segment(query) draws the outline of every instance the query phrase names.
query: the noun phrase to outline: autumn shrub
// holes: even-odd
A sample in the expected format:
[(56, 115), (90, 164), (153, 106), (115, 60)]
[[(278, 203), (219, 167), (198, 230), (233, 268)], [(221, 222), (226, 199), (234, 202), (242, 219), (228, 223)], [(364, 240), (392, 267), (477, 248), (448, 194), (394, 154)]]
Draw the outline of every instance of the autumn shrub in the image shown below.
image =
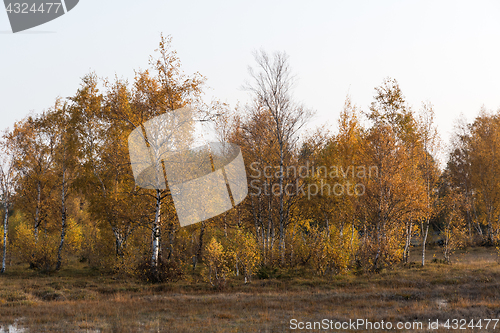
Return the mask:
[(183, 277), (184, 273), (179, 262), (175, 260), (168, 260), (161, 257), (158, 258), (157, 267), (153, 268), (151, 264), (151, 256), (144, 256), (142, 260), (139, 263), (135, 271), (135, 276), (142, 280), (153, 283), (166, 282), (174, 282), (179, 280)]
[(167, 260), (175, 260), (184, 277), (187, 274), (192, 273), (193, 269), (193, 257), (196, 252), (193, 240), (193, 234), (186, 228), (180, 228), (171, 234), (165, 235), (162, 239), (162, 255)]
[(304, 265), (308, 262), (311, 256), (310, 246), (311, 238), (307, 236), (310, 229), (309, 221), (301, 221), (298, 223), (290, 226), (287, 231), (286, 237), (288, 246), (286, 250), (286, 253), (290, 267), (294, 267), (298, 265)]
[(235, 230), (231, 230), (227, 238), (228, 248), (227, 253), (228, 260), (232, 263), (231, 267), (235, 270), (232, 272), (239, 276), (240, 270), (243, 274), (245, 283), (250, 282), (252, 276), (257, 270), (261, 260), (260, 250), (253, 234), (238, 228)]
[(451, 221), (445, 224), (445, 228), (441, 232), (440, 234), (443, 238), (443, 243), (442, 250), (444, 259), (447, 263), (451, 263), (451, 255), (458, 249), (465, 246), (467, 243), (467, 231), (466, 224), (464, 218), (459, 217), (455, 220)]
[(358, 232), (353, 225), (346, 225), (341, 228), (332, 224), (330, 228), (328, 241), (328, 245), (330, 249), (329, 254), (331, 257), (330, 267), (333, 273), (342, 273), (349, 269), (349, 266), (358, 250), (359, 246)]
[[(49, 271), (54, 269), (57, 262), (57, 254), (60, 242), (60, 230), (49, 229), (41, 228), (37, 236), (35, 236), (33, 228), (29, 226), (25, 221), (18, 223), (12, 235), (13, 249), (15, 254), (22, 262), (29, 263), (31, 268), (38, 269), (45, 271)], [(81, 248), (83, 236), (81, 227), (75, 223), (72, 219), (67, 219), (66, 233), (63, 248), (63, 260), (66, 260), (68, 256), (79, 253)]]
[(401, 261), (404, 253), (404, 240), (402, 236), (404, 234), (400, 230), (393, 228), (387, 228), (384, 234), (378, 237), (376, 231), (367, 232), (361, 237), (359, 249), (356, 257), (358, 267), (367, 272), (377, 272), (384, 268), (392, 267), (397, 263)]
[[(66, 233), (64, 243), (63, 250), (66, 255), (77, 254), (81, 253), (82, 246), (84, 239), (83, 229), (82, 225), (77, 224), (75, 220), (71, 218), (67, 219)], [(60, 237), (60, 233), (57, 233), (57, 236)]]
[(334, 248), (330, 241), (330, 236), (327, 230), (323, 230), (318, 227), (320, 226), (314, 226), (309, 229), (307, 236), (310, 240), (309, 241), (309, 246), (310, 256), (311, 260), (309, 262), (313, 267), (318, 275), (324, 275), (330, 267), (333, 261), (333, 256)]
[(269, 279), (276, 278), (278, 275), (278, 269), (274, 267), (266, 266), (259, 266), (256, 272), (257, 279)]
[(28, 227), (26, 223), (20, 223), (16, 228), (12, 238), (14, 245), (14, 251), (19, 259), (23, 262), (29, 263), (31, 268), (38, 269), (45, 271), (49, 271), (53, 269), (57, 261), (57, 251), (59, 243), (57, 236), (48, 233), (42, 230), (36, 238), (34, 234), (33, 229)]
[(342, 227), (331, 225), (327, 228), (319, 225), (311, 220), (304, 220), (296, 228), (290, 228), (288, 235), (289, 244), (290, 244), (288, 251), (290, 258), (291, 266), (302, 265), (309, 266), (315, 270), (318, 275), (335, 274), (343, 272), (347, 270), (359, 247), (358, 234), (356, 229), (350, 225), (346, 225)]
[(211, 286), (219, 290), (224, 289), (226, 285), (227, 279), (232, 273), (228, 262), (232, 254), (232, 253), (223, 248), (220, 242), (217, 241), (215, 237), (212, 237), (210, 241), (207, 245), (205, 252), (205, 266), (202, 272), (202, 275), (205, 280), (211, 284)]
[(87, 262), (90, 267), (104, 270), (108, 270), (112, 269), (115, 263), (116, 257), (115, 243), (111, 231), (107, 228), (98, 225), (97, 223), (89, 222), (82, 230), (82, 236), (81, 249), (79, 253), (80, 261)]
[[(142, 228), (130, 236), (123, 245), (120, 255), (113, 251), (112, 260), (112, 270), (118, 277), (129, 278), (137, 278), (140, 280), (151, 283), (167, 282), (176, 281), (182, 278), (185, 274), (179, 257), (175, 256), (168, 256), (168, 252), (166, 244), (162, 244), (156, 267), (152, 266), (151, 236), (149, 228)], [(178, 247), (174, 244), (174, 252)]]

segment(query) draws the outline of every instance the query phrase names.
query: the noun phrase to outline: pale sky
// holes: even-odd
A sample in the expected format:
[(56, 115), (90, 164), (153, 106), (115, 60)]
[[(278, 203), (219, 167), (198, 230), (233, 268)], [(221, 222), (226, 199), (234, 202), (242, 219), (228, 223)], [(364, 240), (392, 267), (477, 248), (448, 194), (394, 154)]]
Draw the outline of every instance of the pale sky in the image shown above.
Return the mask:
[(75, 8), (61, 18), (22, 33), (12, 34), (6, 12), (0, 9), (0, 130), (9, 127), (32, 111), (38, 113), (51, 106), (57, 96), (68, 97), (75, 93), (83, 76), (93, 70), (100, 76), (112, 78), (116, 75), (132, 80), (135, 69), (147, 69), (149, 57), (157, 46), (162, 32), (173, 37), (173, 48), (177, 50), (186, 74), (197, 71), (208, 78), (207, 101), (214, 97), (232, 104), (248, 102), (249, 94), (240, 88), (249, 77), (247, 67), (254, 64), (252, 51), (262, 49), (269, 52), (284, 51), (289, 55), (292, 68), (298, 79), (295, 91), (295, 98), (317, 112), (310, 127), (327, 123), (335, 125), (347, 93), (362, 110), (367, 110), (372, 100), (375, 88), (388, 76), (397, 79), (409, 103), (418, 110), (423, 100), (434, 104), (440, 131), (446, 140), (456, 118), (463, 114), (471, 121), (482, 106), (494, 110), (500, 109), (500, 1), (355, 1), (276, 1), (271, 0), (235, 1), (176, 1), (82, 0)]

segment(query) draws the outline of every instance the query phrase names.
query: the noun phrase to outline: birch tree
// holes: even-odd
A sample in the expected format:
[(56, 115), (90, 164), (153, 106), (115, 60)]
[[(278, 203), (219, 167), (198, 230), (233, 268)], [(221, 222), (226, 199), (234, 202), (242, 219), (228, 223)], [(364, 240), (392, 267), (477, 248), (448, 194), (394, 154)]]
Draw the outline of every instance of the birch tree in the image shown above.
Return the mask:
[(288, 220), (290, 211), (286, 208), (286, 200), (284, 188), (286, 162), (296, 147), (300, 130), (310, 118), (312, 111), (294, 101), (291, 94), (294, 80), (289, 63), (288, 56), (284, 53), (276, 53), (270, 56), (264, 50), (254, 54), (258, 69), (248, 68), (253, 81), (245, 86), (254, 95), (257, 113), (261, 107), (270, 117), (269, 130), (276, 145), (277, 167), (278, 176), (277, 182), (279, 189), (277, 214), (279, 238), (279, 250), (282, 264), (284, 264), (285, 256), (285, 230)]
[[(32, 221), (32, 228), (35, 241), (35, 246), (38, 241), (40, 228), (48, 223), (54, 213), (53, 206), (53, 197), (54, 183), (55, 179), (53, 174), (54, 152), (56, 138), (52, 129), (52, 123), (47, 122), (46, 116), (48, 111), (36, 116), (30, 116), (14, 125), (14, 129), (8, 134), (8, 140), (11, 142), (15, 157), (14, 162), (15, 168), (18, 173), (17, 194), (15, 200), (18, 206)], [(58, 100), (53, 108), (57, 108)]]
[(464, 118), (461, 118), (455, 127), (451, 141), (451, 145), (446, 167), (445, 172), (451, 185), (458, 188), (464, 197), (465, 203), (464, 202), (466, 216), (465, 217), (468, 229), (468, 237), (469, 244), (473, 244), (474, 236), (477, 233), (481, 238), (483, 234), (482, 228), (479, 222), (476, 205), (475, 192), (472, 181), (472, 166), (471, 162), (472, 154), (470, 143), (471, 139), (470, 127)]
[(499, 152), (500, 148), (500, 114), (489, 114), (483, 109), (481, 113), (471, 125), (471, 144), (469, 148), (471, 153), (471, 172), (472, 183), (476, 193), (476, 197), (481, 209), (479, 216), (482, 220), (486, 228), (485, 242), (490, 245), (494, 243), (500, 224), (500, 179), (499, 174), (500, 156)]
[(376, 88), (376, 94), (367, 117), (374, 123), (367, 131), (365, 150), (366, 165), (377, 167), (378, 173), (375, 177), (368, 179), (365, 195), (360, 198), (369, 224), (368, 233), (375, 239), (366, 251), (373, 253), (372, 269), (379, 269), (382, 263), (390, 264), (399, 260), (398, 256), (399, 250), (408, 241), (408, 220), (413, 219), (418, 220), (422, 218), (425, 188), (421, 170), (422, 145), (419, 139), (418, 125), (413, 112), (407, 104), (397, 81), (392, 79), (385, 79), (382, 85)]
[(57, 254), (56, 270), (60, 270), (62, 263), (62, 254), (67, 232), (67, 223), (68, 216), (67, 201), (73, 186), (73, 182), (77, 177), (77, 164), (80, 154), (77, 144), (77, 138), (75, 131), (76, 127), (68, 103), (60, 104), (56, 110), (54, 110), (46, 115), (48, 122), (52, 123), (56, 142), (54, 150), (54, 172), (55, 176), (58, 180), (56, 182), (60, 191), (60, 198), (59, 202), (61, 227), (60, 238)]
[(82, 170), (77, 181), (78, 185), (89, 204), (89, 211), (93, 219), (104, 222), (109, 228), (115, 240), (115, 253), (118, 258), (123, 258), (126, 245), (129, 238), (133, 232), (146, 217), (136, 208), (140, 206), (141, 199), (137, 194), (128, 155), (127, 136), (132, 126), (116, 120), (110, 113), (118, 108), (130, 109), (130, 94), (122, 82), (116, 82), (105, 95), (99, 91), (99, 81), (95, 75), (91, 74), (83, 78), (82, 84), (76, 95), (72, 97), (71, 116), (76, 127), (75, 134), (79, 141), (78, 146), (81, 151), (80, 166)]
[(16, 179), (16, 170), (14, 166), (15, 161), (14, 152), (6, 135), (4, 135), (4, 140), (0, 145), (0, 194), (4, 210), (3, 225), (3, 248), (2, 265), (0, 273), (4, 273), (6, 269), (6, 264), (8, 240), (9, 216), (11, 209), (13, 196), (15, 195)]
[(421, 261), (423, 267), (425, 264), (426, 244), (429, 230), (430, 219), (438, 212), (437, 201), (437, 188), (439, 173), (435, 158), (438, 152), (440, 144), (439, 137), (435, 123), (433, 106), (429, 103), (422, 106), (419, 122), (419, 132), (423, 147), (422, 146), (423, 152), (422, 171), (425, 182), (425, 205), (424, 216), (421, 223), (422, 243), (422, 254)]

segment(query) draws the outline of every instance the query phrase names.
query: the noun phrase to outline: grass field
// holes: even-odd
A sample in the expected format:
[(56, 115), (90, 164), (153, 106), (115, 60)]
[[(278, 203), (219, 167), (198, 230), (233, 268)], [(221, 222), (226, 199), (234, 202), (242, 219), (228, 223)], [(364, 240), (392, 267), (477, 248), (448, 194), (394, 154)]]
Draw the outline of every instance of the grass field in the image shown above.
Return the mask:
[[(23, 266), (10, 266), (6, 274), (0, 277), (0, 324), (7, 333), (9, 324), (22, 328), (26, 332), (279, 332), (300, 331), (290, 329), (290, 320), (315, 322), (324, 319), (339, 321), (362, 319), (373, 321), (408, 322), (421, 321), (424, 329), (408, 331), (427, 331), (428, 321), (452, 319), (489, 319), (500, 318), (500, 269), (495, 248), (472, 248), (455, 254), (453, 265), (432, 262), (433, 256), (440, 257), (438, 248), (427, 251), (428, 264), (423, 268), (417, 263), (372, 275), (350, 273), (321, 279), (308, 271), (279, 271), (274, 279), (256, 280), (246, 286), (242, 280), (234, 279), (223, 292), (212, 291), (205, 282), (195, 280), (161, 284), (151, 284), (99, 274), (80, 263), (71, 264), (59, 272), (48, 275), (32, 271)], [(493, 330), (493, 321), (488, 329), (468, 328), (456, 331), (465, 332), (500, 331), (500, 324)], [(418, 249), (413, 249), (412, 261), (419, 262)], [(455, 331), (441, 326), (436, 332)]]

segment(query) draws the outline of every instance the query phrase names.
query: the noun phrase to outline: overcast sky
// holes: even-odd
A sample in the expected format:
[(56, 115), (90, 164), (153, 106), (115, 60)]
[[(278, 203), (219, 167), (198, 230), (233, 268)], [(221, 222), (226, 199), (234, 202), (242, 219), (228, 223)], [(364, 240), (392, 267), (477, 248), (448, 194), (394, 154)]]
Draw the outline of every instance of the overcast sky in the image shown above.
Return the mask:
[(249, 77), (247, 67), (253, 64), (252, 50), (263, 49), (269, 52), (284, 51), (290, 56), (290, 63), (298, 79), (295, 91), (296, 99), (318, 112), (311, 126), (327, 123), (335, 125), (347, 94), (364, 110), (368, 109), (374, 94), (374, 87), (380, 85), (386, 76), (397, 79), (410, 105), (418, 109), (425, 100), (434, 104), (440, 131), (446, 140), (456, 118), (463, 114), (471, 121), (483, 105), (490, 110), (500, 109), (500, 1), (354, 1), (276, 1), (271, 0), (235, 1), (177, 1), (81, 0), (76, 7), (61, 18), (22, 33), (12, 34), (6, 12), (0, 9), (0, 111), (1, 129), (9, 127), (32, 111), (37, 113), (51, 106), (57, 96), (67, 97), (74, 94), (82, 76), (92, 71), (103, 77), (133, 78), (134, 69), (148, 68), (148, 59), (158, 45), (160, 34), (171, 35), (186, 74), (198, 71), (208, 78), (207, 101), (213, 96), (234, 105), (248, 101), (248, 94), (240, 88)]

